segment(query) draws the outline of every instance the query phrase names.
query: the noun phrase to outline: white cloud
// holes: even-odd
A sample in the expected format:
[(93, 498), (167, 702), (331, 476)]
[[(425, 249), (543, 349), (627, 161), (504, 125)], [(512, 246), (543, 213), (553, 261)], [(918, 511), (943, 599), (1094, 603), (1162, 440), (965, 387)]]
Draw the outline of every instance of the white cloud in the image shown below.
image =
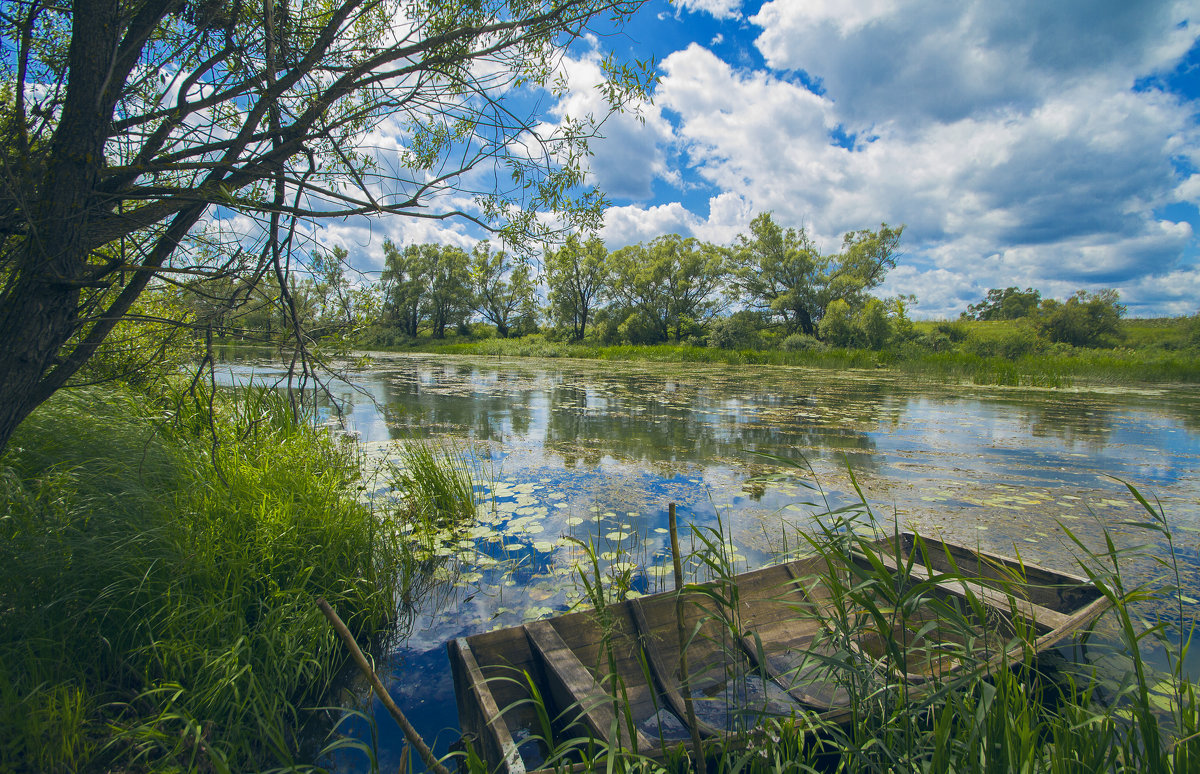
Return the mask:
[(741, 18), (742, 0), (674, 0), (678, 9), (696, 13), (706, 13), (717, 19), (736, 19)]
[[(676, 140), (698, 177), (751, 212), (772, 210), (782, 223), (807, 226), (824, 251), (837, 250), (844, 231), (887, 223), (908, 225), (902, 247), (910, 268), (887, 283), (889, 292), (916, 292), (922, 315), (950, 314), (992, 287), (1034, 285), (1052, 295), (1082, 287), (1135, 286), (1146, 277), (1187, 270), (1182, 256), (1194, 240), (1190, 226), (1161, 218), (1154, 210), (1175, 201), (1200, 202), (1200, 177), (1181, 181), (1174, 162), (1198, 147), (1193, 106), (1157, 89), (1132, 90), (1135, 74), (1169, 67), (1187, 48), (1174, 26), (1179, 10), (1166, 7), (1148, 15), (1162, 30), (1162, 40), (1149, 35), (1144, 20), (1080, 33), (1085, 40), (1127, 39), (1125, 51), (1113, 52), (1113, 68), (1089, 53), (1090, 68), (1056, 61), (1039, 31), (1018, 59), (1004, 59), (998, 42), (1015, 40), (1017, 24), (1036, 25), (1040, 17), (1019, 21), (973, 4), (968, 13), (948, 4), (874, 3), (844, 13), (833, 3), (769, 3), (753, 21), (767, 26), (758, 42), (775, 65), (805, 49), (784, 38), (826, 25), (825, 55), (833, 68), (853, 54), (864, 59), (861, 70), (829, 73), (810, 70), (827, 88), (819, 95), (785, 73), (737, 70), (697, 44), (664, 59), (658, 101), (676, 120)], [(911, 84), (901, 72), (885, 82), (896, 94), (869, 93), (884, 88), (863, 75), (895, 61), (896, 52), (866, 49), (858, 38), (877, 28), (899, 29), (897, 17), (936, 14), (948, 19), (939, 25), (945, 50), (956, 34), (979, 37), (973, 65), (960, 50), (938, 66), (950, 69), (978, 68), (974, 74), (959, 72), (943, 94), (916, 72), (943, 54), (915, 51)], [(728, 234), (715, 209), (693, 228), (696, 234)], [(835, 137), (844, 127), (866, 127), (849, 148)], [(988, 84), (986, 75), (1015, 67), (1010, 84)], [(945, 98), (945, 110), (904, 103)], [(1064, 56), (1083, 45), (1074, 38), (1063, 45)], [(1047, 23), (1063, 32), (1058, 12)], [(1018, 95), (1007, 100), (995, 87)]]
[[(590, 184), (595, 184), (610, 197), (634, 200), (647, 200), (653, 197), (653, 180), (657, 177), (671, 177), (664, 150), (671, 137), (671, 128), (655, 104), (632, 105), (629, 111), (610, 115), (599, 128), (599, 137), (588, 143), (592, 156), (586, 163)], [(577, 58), (565, 57), (558, 66), (570, 90), (548, 111), (558, 124), (569, 118), (577, 120), (608, 115), (609, 107), (602, 92), (596, 86), (603, 81), (600, 50), (594, 49)], [(547, 124), (541, 128), (548, 134), (553, 125)]]
[(600, 235), (610, 250), (643, 241), (648, 241), (662, 235), (674, 233), (690, 236), (698, 225), (699, 219), (678, 202), (646, 207), (634, 205), (611, 207), (605, 212), (605, 223)]
[(1195, 0), (1056, 0), (1015, 0), (1001, 4), (987, 0), (876, 0), (863, 4), (827, 0), (812, 2), (769, 1), (749, 20), (763, 29), (756, 42), (771, 69), (803, 70), (819, 79), (827, 94), (839, 104), (839, 113), (856, 132), (890, 121), (906, 127), (929, 120), (951, 121), (988, 111), (1029, 110), (1060, 89), (1073, 87), (1082, 81), (1104, 80), (1111, 89), (1129, 89), (1136, 79), (1171, 68), (1195, 41), (1195, 30), (1185, 22), (1200, 11)]

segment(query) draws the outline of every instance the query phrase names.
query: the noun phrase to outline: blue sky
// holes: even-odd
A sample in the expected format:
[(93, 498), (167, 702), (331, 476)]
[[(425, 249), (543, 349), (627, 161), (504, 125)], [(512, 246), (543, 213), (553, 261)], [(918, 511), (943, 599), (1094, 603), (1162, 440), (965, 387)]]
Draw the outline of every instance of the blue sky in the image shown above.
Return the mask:
[[(644, 123), (622, 114), (609, 119), (593, 149), (593, 178), (613, 201), (602, 234), (611, 249), (671, 232), (727, 244), (761, 211), (770, 210), (783, 225), (806, 227), (825, 251), (836, 251), (844, 231), (905, 223), (901, 263), (890, 275), (880, 294), (915, 293), (917, 317), (952, 317), (992, 287), (1033, 286), (1048, 296), (1064, 297), (1076, 289), (1116, 287), (1134, 316), (1190, 314), (1200, 308), (1200, 210), (1200, 73), (1200, 2), (1041, 0), (767, 0), (653, 0), (627, 28), (581, 45), (563, 65), (575, 92), (548, 108), (547, 121), (599, 108), (599, 96), (587, 86), (602, 53), (658, 58), (661, 77), (653, 103), (643, 108)], [(383, 233), (401, 241), (461, 241), (468, 235), (460, 225), (393, 223), (375, 226), (372, 241), (331, 230), (330, 239), (379, 246)]]

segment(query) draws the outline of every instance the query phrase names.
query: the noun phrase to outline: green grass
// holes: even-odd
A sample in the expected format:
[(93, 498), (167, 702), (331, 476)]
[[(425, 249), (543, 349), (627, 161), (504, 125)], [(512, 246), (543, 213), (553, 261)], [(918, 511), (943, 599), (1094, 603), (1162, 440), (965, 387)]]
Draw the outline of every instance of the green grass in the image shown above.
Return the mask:
[(383, 522), (354, 496), (360, 470), (354, 449), (295, 417), (277, 393), (251, 389), (241, 398), (218, 397), (211, 427), (204, 401), (177, 403), (110, 389), (58, 394), (24, 423), (0, 462), (0, 495), (4, 502), (0, 530), (0, 772), (241, 771), (304, 766), (316, 757), (328, 721), (309, 709), (323, 703), (345, 659), (338, 642), (312, 601), (324, 595), (363, 639), (385, 629), (393, 616), (394, 558), (400, 549)]
[(915, 338), (880, 351), (819, 347), (797, 351), (774, 349), (729, 350), (688, 344), (628, 345), (603, 345), (587, 341), (579, 343), (550, 341), (540, 335), (509, 339), (473, 339), (454, 337), (444, 340), (420, 339), (392, 350), (485, 356), (591, 359), (605, 361), (631, 361), (793, 366), (834, 370), (855, 369), (883, 369), (938, 382), (965, 382), (983, 385), (1042, 387), (1066, 387), (1078, 384), (1125, 384), (1200, 383), (1200, 351), (1196, 350), (1193, 319), (1129, 320), (1123, 322), (1124, 339), (1106, 348), (1079, 348), (1038, 339), (1028, 321), (925, 321), (914, 323)]

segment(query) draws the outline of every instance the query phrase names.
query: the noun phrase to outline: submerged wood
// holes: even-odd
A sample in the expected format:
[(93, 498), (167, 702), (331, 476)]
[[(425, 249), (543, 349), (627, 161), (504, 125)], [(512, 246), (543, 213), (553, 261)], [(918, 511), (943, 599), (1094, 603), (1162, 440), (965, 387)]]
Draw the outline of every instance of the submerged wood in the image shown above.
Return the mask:
[[(688, 586), (681, 595), (671, 591), (609, 605), (602, 616), (586, 611), (451, 641), (448, 646), (463, 736), (492, 769), (515, 774), (542, 768), (547, 747), (539, 738), (548, 717), (555, 737), (626, 749), (658, 759), (697, 736), (707, 740), (737, 738), (771, 716), (789, 720), (806, 715), (812, 724), (847, 724), (856, 710), (844, 680), (837, 679), (835, 662), (850, 650), (915, 696), (956, 675), (994, 670), (1022, 660), (1030, 646), (1039, 653), (1090, 625), (1109, 603), (1087, 579), (947, 542), (908, 534), (874, 542), (837, 559), (819, 555), (735, 576), (728, 581)], [(905, 614), (867, 615), (861, 605), (850, 611), (855, 620), (831, 626), (831, 618), (848, 614), (836, 578), (857, 581), (869, 577), (913, 603)], [(678, 632), (692, 632), (684, 651)], [(546, 713), (540, 720), (535, 693)]]

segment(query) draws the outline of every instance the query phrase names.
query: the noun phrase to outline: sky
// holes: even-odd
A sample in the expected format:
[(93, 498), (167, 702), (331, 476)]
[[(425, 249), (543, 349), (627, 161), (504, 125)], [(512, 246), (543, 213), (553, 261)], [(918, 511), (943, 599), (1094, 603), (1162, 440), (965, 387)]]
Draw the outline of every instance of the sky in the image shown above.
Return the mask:
[[(993, 287), (1035, 287), (1046, 297), (1064, 298), (1077, 289), (1117, 288), (1132, 317), (1190, 314), (1200, 309), (1200, 46), (1200, 1), (1116, 0), (766, 0), (653, 0), (623, 29), (581, 42), (562, 64), (573, 91), (545, 108), (548, 123), (600, 108), (601, 98), (592, 87), (601, 55), (657, 59), (661, 78), (639, 121), (627, 113), (609, 118), (592, 147), (591, 178), (611, 199), (601, 234), (610, 250), (672, 232), (727, 245), (763, 210), (784, 226), (805, 227), (825, 253), (838, 252), (845, 231), (904, 224), (900, 259), (878, 295), (914, 294), (916, 318), (952, 318)], [(436, 241), (461, 244), (471, 233), (461, 225), (396, 220), (373, 226), (371, 238), (333, 227), (326, 238), (375, 256), (385, 235), (399, 242)]]

